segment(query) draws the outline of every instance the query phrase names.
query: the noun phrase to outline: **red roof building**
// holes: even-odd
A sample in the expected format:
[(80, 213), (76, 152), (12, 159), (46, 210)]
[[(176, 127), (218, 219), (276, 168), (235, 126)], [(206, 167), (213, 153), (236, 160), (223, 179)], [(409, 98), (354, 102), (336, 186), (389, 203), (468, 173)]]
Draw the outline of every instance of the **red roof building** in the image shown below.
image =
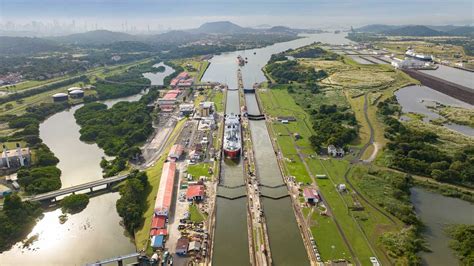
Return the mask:
[(176, 163), (171, 162), (164, 163), (158, 191), (157, 196), (155, 202), (155, 214), (158, 216), (168, 216), (169, 209), (170, 209), (173, 192), (174, 184), (176, 173)]
[(186, 197), (188, 201), (200, 201), (204, 199), (205, 193), (205, 189), (204, 185), (190, 185), (187, 190)]
[(151, 230), (150, 231), (150, 236), (162, 235), (166, 235), (164, 236), (168, 235), (168, 231), (165, 229), (153, 229)]
[(312, 188), (308, 187), (307, 187), (303, 189), (303, 195), (305, 199), (305, 202), (310, 203), (317, 203), (319, 200), (320, 199), (318, 194), (316, 190)]
[(157, 229), (161, 229), (166, 227), (166, 217), (160, 216), (154, 216), (152, 219), (152, 223), (151, 228)]

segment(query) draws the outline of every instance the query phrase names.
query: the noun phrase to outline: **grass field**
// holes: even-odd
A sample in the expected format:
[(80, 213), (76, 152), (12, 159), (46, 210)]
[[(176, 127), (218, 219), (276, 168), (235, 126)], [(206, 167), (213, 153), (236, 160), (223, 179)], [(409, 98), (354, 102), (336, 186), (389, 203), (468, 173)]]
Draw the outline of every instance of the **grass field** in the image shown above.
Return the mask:
[(206, 216), (200, 212), (200, 211), (197, 206), (198, 205), (192, 204), (190, 206), (189, 204), (189, 209), (190, 219), (192, 222), (196, 222), (198, 223), (204, 221), (206, 218)]
[(211, 177), (211, 174), (209, 174), (209, 167), (212, 166), (208, 163), (198, 163), (200, 164), (190, 165), (189, 165), (187, 169), (187, 173), (192, 175), (194, 180), (200, 179), (198, 178), (201, 176)]
[[(398, 228), (398, 224), (394, 225), (385, 217), (350, 193), (341, 194), (335, 189), (336, 184), (345, 183), (343, 176), (350, 164), (345, 160), (323, 160), (307, 156), (315, 154), (308, 140), (312, 133), (312, 126), (308, 116), (301, 107), (297, 105), (292, 96), (286, 89), (276, 87), (275, 89), (259, 90), (259, 97), (267, 114), (273, 117), (277, 116), (292, 115), (296, 116), (297, 121), (284, 124), (275, 121), (271, 123), (271, 129), (284, 156), (288, 160), (284, 162), (287, 174), (294, 175), (300, 182), (311, 182), (309, 174), (297, 153), (296, 145), (305, 157), (305, 161), (308, 165), (313, 175), (320, 174), (327, 174), (330, 179), (318, 179), (317, 184), (324, 198), (329, 204), (333, 212), (333, 218), (336, 219), (355, 254), (363, 265), (370, 264), (369, 257), (374, 256), (374, 252), (381, 262), (390, 264), (378, 242), (378, 237), (384, 232)], [(350, 258), (350, 254), (333, 219), (314, 213), (311, 220), (311, 228), (323, 259)], [(357, 212), (349, 211), (348, 207), (354, 206), (356, 200), (366, 208)], [(297, 132), (302, 138), (293, 142), (293, 134)], [(325, 102), (323, 97), (320, 102)], [(333, 244), (336, 248), (332, 249)]]
[[(151, 167), (146, 170), (149, 182), (152, 187), (151, 191), (147, 198), (147, 203), (146, 210), (143, 215), (144, 222), (141, 228), (135, 231), (135, 243), (137, 250), (146, 249), (148, 254), (152, 252), (151, 248), (149, 245), (149, 235), (151, 223), (152, 216), (154, 211), (154, 205), (158, 189), (162, 171), (163, 165), (166, 159), (166, 156), (161, 156), (159, 160)], [(184, 120), (179, 121), (175, 128), (170, 136), (169, 140), (165, 149), (162, 154), (168, 154), (171, 147), (175, 142), (177, 138), (185, 123), (186, 119), (182, 119)]]
[(214, 93), (211, 98), (210, 101), (214, 102), (216, 109), (216, 110), (218, 113), (222, 113), (224, 110), (224, 94), (222, 91), (218, 90), (219, 91), (214, 91)]

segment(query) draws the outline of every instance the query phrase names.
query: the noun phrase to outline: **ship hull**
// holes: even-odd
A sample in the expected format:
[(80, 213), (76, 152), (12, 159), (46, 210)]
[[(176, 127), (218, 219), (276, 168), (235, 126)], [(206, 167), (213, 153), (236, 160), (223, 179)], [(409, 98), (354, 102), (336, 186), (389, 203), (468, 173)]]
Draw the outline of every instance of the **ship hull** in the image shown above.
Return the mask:
[(234, 159), (240, 157), (240, 151), (241, 151), (240, 149), (236, 150), (228, 150), (224, 149), (224, 153), (225, 157), (232, 159)]

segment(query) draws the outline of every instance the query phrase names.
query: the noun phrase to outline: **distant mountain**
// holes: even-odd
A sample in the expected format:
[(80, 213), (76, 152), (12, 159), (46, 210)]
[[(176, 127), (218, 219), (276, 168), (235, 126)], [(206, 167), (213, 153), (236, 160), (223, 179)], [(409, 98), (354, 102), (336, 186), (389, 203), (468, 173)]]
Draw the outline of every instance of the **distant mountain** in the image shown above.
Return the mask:
[(0, 54), (5, 55), (19, 55), (32, 54), (46, 52), (57, 51), (61, 51), (65, 49), (57, 43), (53, 41), (40, 38), (20, 37), (12, 37), (0, 36)]
[(392, 30), (397, 29), (403, 27), (403, 26), (390, 25), (376, 24), (370, 24), (372, 25), (368, 25), (358, 28), (354, 29), (354, 31), (359, 32), (380, 33), (383, 33)]
[(245, 28), (233, 23), (229, 21), (220, 21), (216, 22), (212, 22), (206, 23), (202, 25), (198, 28), (191, 31), (198, 33), (215, 34), (225, 34), (246, 33), (251, 32), (256, 30), (254, 30), (249, 28)]
[(156, 35), (146, 36), (142, 36), (145, 40), (154, 43), (181, 43), (199, 40), (202, 36), (199, 34), (194, 33), (186, 31), (178, 30), (174, 30), (168, 32)]
[(474, 27), (470, 26), (461, 26), (463, 27), (458, 27), (451, 30), (447, 31), (448, 34), (456, 36), (474, 36)]
[(399, 28), (386, 31), (384, 31), (384, 34), (394, 36), (442, 36), (447, 34), (445, 33), (440, 31), (434, 30), (426, 26), (420, 25), (416, 25), (412, 26), (406, 26)]
[(428, 27), (432, 29), (437, 31), (448, 32), (461, 27), (463, 26), (447, 25), (425, 25)]
[(136, 41), (138, 36), (131, 35), (126, 33), (109, 31), (107, 30), (97, 30), (95, 31), (91, 31), (87, 32), (55, 37), (50, 37), (48, 38), (58, 42), (71, 44), (84, 45), (103, 45), (110, 44), (115, 42), (124, 41)]
[(296, 31), (288, 27), (284, 26), (275, 26), (265, 30), (266, 32), (279, 33), (286, 33), (290, 34), (295, 32)]

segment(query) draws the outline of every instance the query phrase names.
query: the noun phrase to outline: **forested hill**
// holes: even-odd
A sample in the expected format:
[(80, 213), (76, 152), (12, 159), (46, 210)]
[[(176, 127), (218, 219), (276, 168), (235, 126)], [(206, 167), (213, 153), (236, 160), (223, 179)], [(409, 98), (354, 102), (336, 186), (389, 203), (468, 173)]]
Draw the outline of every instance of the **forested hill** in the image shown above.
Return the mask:
[(18, 37), (14, 37), (0, 36), (0, 55), (8, 55), (23, 54), (25, 53), (30, 54), (59, 51), (64, 51), (66, 47), (63, 47), (53, 41), (45, 39), (40, 38)]
[(372, 24), (357, 28), (353, 31), (359, 32), (381, 34), (391, 36), (418, 36), (422, 37), (437, 36), (474, 36), (474, 27), (470, 26), (461, 26), (447, 25), (441, 26), (419, 25), (390, 25), (376, 24)]

